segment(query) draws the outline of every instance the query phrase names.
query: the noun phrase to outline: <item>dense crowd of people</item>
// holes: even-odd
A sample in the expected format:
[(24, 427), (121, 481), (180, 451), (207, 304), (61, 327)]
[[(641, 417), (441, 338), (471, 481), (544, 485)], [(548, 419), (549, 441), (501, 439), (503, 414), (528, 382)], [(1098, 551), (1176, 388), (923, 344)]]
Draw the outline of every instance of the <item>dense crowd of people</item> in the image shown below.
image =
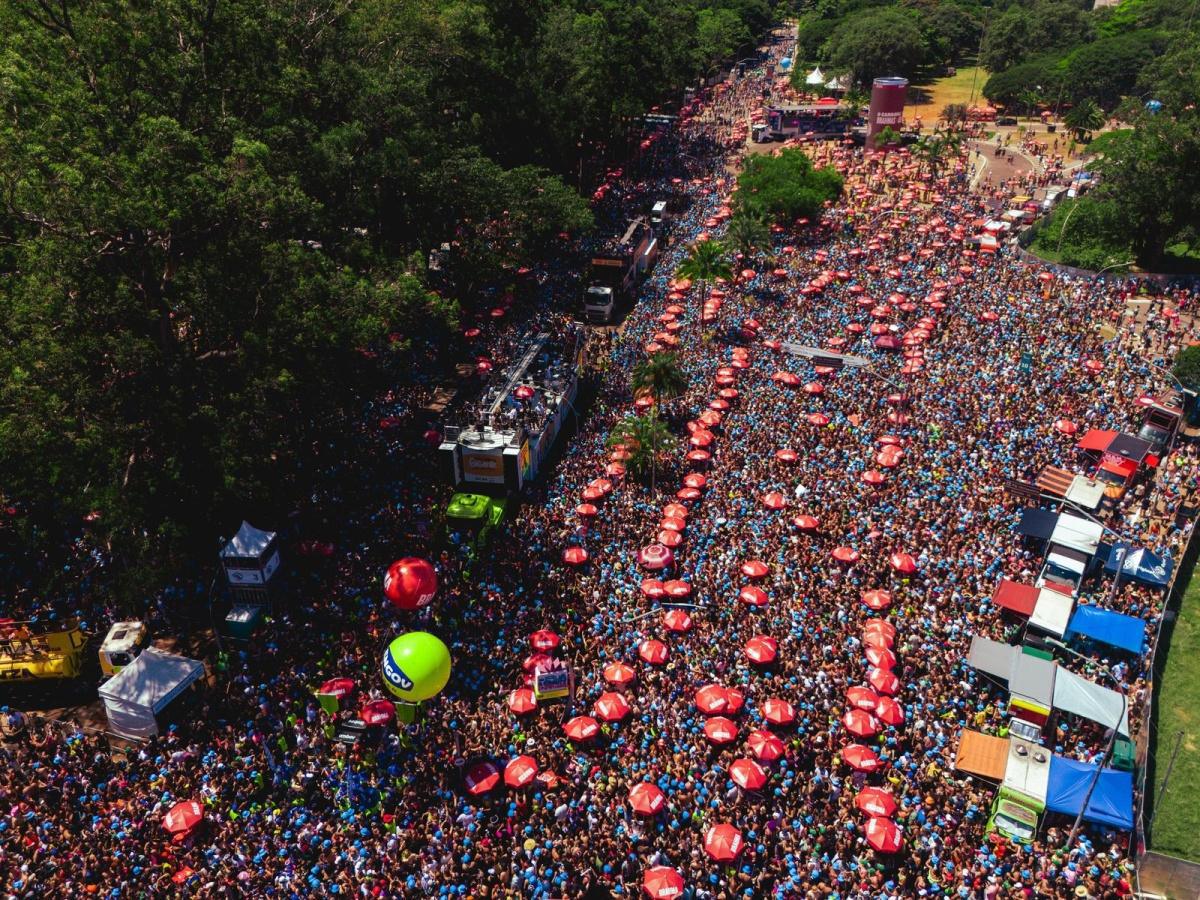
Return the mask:
[[(461, 553), (439, 542), (433, 508), (446, 495), (400, 461), (430, 451), (417, 439), (397, 447), (396, 483), (377, 487), (378, 508), (360, 512), (338, 546), (333, 568), (299, 585), (272, 638), (231, 658), (188, 717), (145, 746), (113, 751), (104, 735), (37, 727), (0, 746), (0, 888), (6, 896), (640, 897), (649, 867), (677, 869), (691, 898), (1123, 897), (1131, 893), (1127, 835), (1090, 827), (1068, 847), (1069, 821), (1056, 819), (1025, 847), (984, 832), (993, 791), (953, 769), (961, 729), (1006, 733), (1006, 698), (964, 662), (972, 634), (1016, 640), (990, 599), (999, 578), (1031, 582), (1041, 561), (1011, 530), (1022, 501), (1004, 492), (1004, 477), (1032, 480), (1046, 464), (1082, 468), (1082, 457), (1054, 423), (1135, 431), (1138, 394), (1163, 388), (1156, 372), (1190, 336), (1181, 324), (1195, 298), (1182, 290), (1154, 296), (1149, 317), (1129, 319), (1125, 282), (1042, 274), (1009, 254), (974, 255), (961, 238), (984, 212), (983, 198), (969, 191), (966, 149), (936, 176), (906, 153), (870, 153), (839, 142), (806, 145), (815, 162), (841, 170), (847, 189), (820, 222), (779, 230), (770, 250), (736, 262), (737, 279), (715, 285), (722, 303), (716, 324), (700, 322), (714, 286), (680, 285), (672, 273), (701, 231), (718, 238), (735, 187), (725, 151), (740, 152), (739, 128), (770, 87), (765, 75), (749, 75), (719, 93), (708, 114), (660, 141), (601, 204), (602, 223), (665, 194), (680, 200), (667, 251), (622, 327), (592, 343), (596, 396), (571, 443), (469, 576)], [(328, 677), (353, 677), (361, 698), (380, 697), (379, 652), (393, 634), (419, 626), (443, 636), (455, 659), (450, 686), (424, 709), (419, 725), (373, 729), (354, 746), (338, 742), (312, 691)], [(679, 443), (648, 486), (623, 476), (606, 436), (634, 407), (629, 375), (652, 341), (675, 350), (690, 387), (668, 405)], [(1182, 440), (1167, 452), (1154, 478), (1103, 513), (1107, 527), (1178, 560), (1191, 524), (1176, 514), (1194, 498), (1200, 457)], [(901, 719), (861, 738), (846, 732), (847, 689), (868, 683), (866, 620), (890, 622)], [(532, 672), (530, 635), (549, 629), (575, 676), (574, 696), (517, 716), (506, 700)], [(423, 614), (397, 616), (382, 602), (377, 579), (390, 560), (408, 553), (433, 557), (442, 587)], [(869, 784), (890, 789), (903, 846), (889, 854), (868, 845), (855, 795)], [(1084, 599), (1147, 619), (1147, 649), (1163, 603), (1162, 591), (1093, 578)], [(1045, 737), (1055, 753), (1099, 761), (1107, 735), (1087, 721), (1060, 714)], [(694, 695), (712, 683), (741, 692), (733, 742), (713, 743)], [(520, 754), (534, 758), (540, 774), (530, 787), (471, 792), (466, 774), (483, 761), (503, 765)], [(1096, 664), (1061, 663), (1102, 680), (1100, 664), (1115, 663), (1139, 725), (1149, 661), (1086, 647)], [(746, 791), (730, 778), (752, 731), (780, 737), (783, 756), (761, 762), (767, 785)], [(632, 709), (588, 739), (571, 740), (563, 726), (609, 691), (619, 691)], [(782, 340), (865, 356), (872, 368), (824, 372), (778, 348)], [(668, 517), (683, 537), (665, 571), (647, 571), (638, 552), (657, 541)], [(665, 602), (649, 579), (684, 581), (689, 630), (668, 629)], [(707, 827), (733, 824), (745, 841), (735, 860), (717, 862), (704, 851)], [(204, 822), (176, 838), (162, 828), (165, 811), (189, 798), (203, 803)], [(523, 311), (476, 338), (501, 368)], [(633, 812), (628, 793), (642, 781), (661, 788), (666, 804), (652, 817)], [(538, 297), (560, 297), (569, 277), (560, 263), (531, 273)], [(694, 432), (681, 424), (706, 414), (710, 459), (687, 458)], [(848, 744), (866, 744), (881, 761), (876, 772), (852, 770), (843, 753)], [(878, 351), (870, 327), (901, 339), (927, 317), (927, 338)], [(775, 640), (778, 654), (767, 665), (752, 663), (744, 647), (759, 634)], [(599, 477), (612, 483), (593, 515), (579, 513), (583, 489)], [(647, 640), (666, 644), (666, 662), (648, 665), (638, 653)], [(771, 722), (763, 711), (768, 699), (791, 705), (794, 721)], [(889, 590), (890, 609), (868, 610), (862, 593)], [(528, 301), (539, 328), (562, 318)], [(587, 549), (585, 565), (564, 564), (568, 547)], [(892, 555), (909, 554), (916, 571), (897, 572)], [(612, 663), (628, 665), (633, 679), (618, 685)], [(883, 437), (900, 451), (880, 462)], [(417, 405), (397, 393), (388, 410)]]

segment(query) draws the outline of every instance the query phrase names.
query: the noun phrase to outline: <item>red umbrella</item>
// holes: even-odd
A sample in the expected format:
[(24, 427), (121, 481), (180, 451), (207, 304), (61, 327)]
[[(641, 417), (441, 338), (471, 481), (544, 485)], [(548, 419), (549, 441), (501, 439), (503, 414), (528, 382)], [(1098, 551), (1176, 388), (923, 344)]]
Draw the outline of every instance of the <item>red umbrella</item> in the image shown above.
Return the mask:
[(522, 663), (523, 670), (527, 672), (534, 672), (540, 667), (544, 667), (553, 660), (549, 655), (542, 653), (532, 653)]
[(564, 732), (573, 741), (580, 742), (589, 740), (599, 734), (599, 724), (593, 717), (580, 715), (573, 718), (566, 722), (564, 726)]
[(887, 648), (891, 647), (894, 639), (884, 633), (877, 631), (864, 630), (862, 637), (863, 642), (867, 647)]
[(694, 696), (695, 704), (700, 711), (708, 716), (726, 712), (729, 706), (729, 700), (726, 688), (716, 684), (709, 684), (697, 690)]
[(872, 714), (860, 709), (852, 709), (843, 714), (841, 721), (846, 729), (855, 736), (865, 738), (870, 737), (878, 732), (878, 723)]
[(870, 646), (865, 649), (865, 656), (869, 663), (874, 667), (887, 670), (894, 669), (896, 662), (896, 658), (890, 649)]
[(668, 656), (668, 649), (665, 644), (658, 640), (650, 639), (642, 642), (639, 646), (638, 653), (640, 658), (647, 663), (653, 665), (662, 665), (666, 663)]
[(530, 637), (530, 642), (533, 649), (545, 653), (551, 652), (559, 646), (560, 642), (559, 636), (555, 633), (546, 629), (542, 629), (532, 633)]
[(765, 606), (768, 602), (768, 595), (761, 589), (753, 585), (749, 585), (742, 588), (739, 593), (739, 600), (748, 605), (760, 607)]
[(564, 550), (562, 554), (563, 563), (573, 566), (580, 566), (587, 562), (589, 556), (586, 550), (581, 547), (571, 547)]
[(685, 487), (677, 491), (675, 495), (678, 499), (688, 501), (697, 500), (701, 495), (701, 491), (695, 488)]
[(816, 531), (819, 527), (819, 519), (810, 515), (798, 515), (793, 520), (793, 524), (799, 529), (803, 531)]
[(619, 662), (613, 662), (605, 668), (603, 673), (604, 679), (610, 683), (617, 685), (622, 685), (630, 683), (634, 681), (636, 677), (636, 673), (634, 669), (625, 663)]
[(769, 642), (760, 637), (756, 636), (747, 641), (743, 649), (744, 655), (754, 663), (760, 665), (768, 665), (776, 659), (776, 648)]
[(1059, 419), (1053, 424), (1056, 430), (1065, 435), (1073, 435), (1078, 431), (1078, 427), (1074, 422), (1064, 419)]
[(659, 524), (659, 529), (680, 532), (685, 530), (687, 526), (686, 519), (680, 517), (670, 516), (664, 516)]
[(623, 720), (630, 712), (631, 706), (623, 695), (617, 692), (605, 692), (596, 701), (593, 708), (597, 717), (610, 722)]
[(880, 721), (888, 725), (899, 726), (904, 723), (906, 717), (903, 707), (896, 701), (889, 697), (881, 697), (875, 709), (875, 714)]
[(878, 693), (892, 695), (898, 693), (901, 687), (899, 679), (889, 670), (881, 668), (871, 668), (868, 677), (868, 682)]
[(684, 486), (699, 489), (703, 488), (705, 485), (707, 480), (704, 475), (697, 473), (693, 473), (686, 476), (683, 480)]
[(833, 559), (846, 564), (852, 564), (858, 560), (861, 555), (855, 550), (848, 546), (840, 546), (832, 552)]
[(657, 599), (665, 595), (664, 584), (660, 579), (646, 579), (641, 582), (640, 589), (642, 594), (651, 599)]
[(673, 502), (667, 504), (662, 511), (663, 517), (676, 518), (682, 520), (686, 520), (689, 514), (688, 508), (684, 505), (680, 503)]
[(894, 639), (896, 632), (896, 628), (892, 623), (880, 618), (873, 618), (867, 620), (864, 624), (864, 633), (877, 632), (886, 636), (890, 639)]
[(663, 545), (655, 543), (643, 548), (639, 551), (638, 558), (640, 565), (652, 571), (657, 571), (670, 566), (673, 562), (673, 554), (671, 550)]
[(581, 516), (586, 517), (593, 517), (598, 515), (599, 509), (593, 503), (582, 503), (576, 506), (576, 513)]
[(877, 851), (890, 854), (899, 852), (903, 845), (902, 833), (898, 825), (891, 819), (882, 817), (873, 817), (868, 820), (865, 830), (868, 844)]
[(772, 491), (764, 495), (762, 499), (764, 506), (772, 510), (778, 510), (783, 508), (786, 504), (786, 499), (782, 493), (778, 491)]
[(751, 560), (742, 564), (740, 568), (743, 575), (750, 578), (756, 579), (764, 577), (768, 574), (769, 568), (766, 564), (759, 560)]
[(810, 395), (815, 396), (823, 394), (825, 390), (824, 386), (819, 382), (810, 382), (805, 384), (803, 388), (804, 392)]
[(874, 772), (881, 766), (881, 762), (875, 751), (868, 747), (858, 744), (851, 744), (842, 749), (842, 759), (854, 769), (866, 772)]
[(654, 900), (673, 900), (682, 894), (685, 886), (682, 876), (674, 869), (664, 866), (656, 866), (645, 871), (643, 879), (643, 889), (646, 895)]
[(1084, 366), (1090, 373), (1097, 374), (1103, 371), (1104, 365), (1100, 360), (1090, 359), (1084, 362)]
[(846, 694), (848, 702), (854, 707), (860, 709), (870, 712), (875, 710), (880, 698), (875, 692), (866, 687), (860, 686), (853, 686), (848, 688)]
[(668, 581), (664, 584), (664, 592), (666, 596), (675, 599), (681, 599), (690, 596), (692, 589), (690, 583), (676, 579)]
[(917, 572), (917, 564), (914, 558), (910, 554), (903, 552), (891, 553), (890, 562), (892, 567), (899, 573), (908, 575)]
[(670, 609), (664, 615), (664, 626), (668, 631), (677, 632), (688, 632), (693, 626), (693, 622), (691, 617), (685, 610), (677, 609)]
[(896, 812), (898, 806), (894, 797), (891, 792), (879, 787), (870, 786), (861, 790), (855, 798), (855, 805), (861, 811), (871, 816), (890, 817)]
[(495, 764), (489, 761), (485, 761), (476, 764), (467, 771), (465, 781), (468, 792), (473, 796), (479, 796), (492, 790), (500, 783), (501, 773)]
[(537, 707), (537, 701), (533, 691), (528, 688), (519, 688), (509, 693), (507, 700), (508, 709), (518, 715), (526, 714), (534, 711)]
[(681, 533), (677, 531), (664, 530), (659, 531), (656, 536), (657, 542), (671, 549), (679, 547), (683, 541), (683, 537)]
[(321, 685), (316, 693), (327, 695), (332, 695), (340, 700), (352, 693), (355, 687), (354, 682), (348, 678), (334, 678), (328, 680)]
[(666, 798), (663, 792), (655, 785), (649, 782), (640, 782), (629, 791), (628, 799), (631, 807), (638, 815), (649, 816), (657, 814), (665, 807)]
[(359, 716), (367, 725), (382, 725), (394, 720), (396, 713), (394, 704), (390, 701), (385, 699), (377, 699), (367, 703), (360, 709)]
[(795, 463), (798, 459), (798, 455), (795, 450), (788, 448), (782, 448), (775, 452), (775, 458), (785, 463)]
[(876, 470), (866, 470), (861, 476), (861, 481), (866, 484), (873, 486), (879, 486), (886, 482), (886, 476), (882, 473)]
[(709, 447), (714, 439), (712, 432), (705, 429), (699, 429), (691, 433), (689, 440), (689, 444), (694, 447), (699, 448)]
[(525, 755), (514, 758), (506, 766), (504, 772), (504, 780), (506, 785), (515, 789), (526, 787), (534, 781), (538, 771), (538, 766), (535, 758)]
[(719, 862), (731, 862), (737, 858), (744, 844), (742, 833), (730, 824), (715, 824), (708, 828), (704, 837), (704, 850), (710, 857)]
[(704, 729), (707, 738), (715, 744), (724, 744), (729, 743), (736, 739), (737, 733), (737, 725), (731, 720), (722, 716), (715, 716), (705, 720)]
[(770, 762), (785, 756), (786, 748), (783, 741), (767, 730), (755, 730), (748, 735), (747, 744), (753, 754), (757, 759)]
[(204, 818), (203, 807), (196, 801), (189, 800), (176, 803), (163, 818), (162, 823), (167, 832), (173, 834), (179, 834), (187, 832), (194, 828)]
[(746, 758), (739, 758), (730, 765), (729, 775), (735, 784), (745, 790), (759, 791), (766, 784), (767, 774), (756, 761)]
[(876, 611), (881, 611), (886, 609), (892, 604), (892, 597), (889, 591), (881, 589), (875, 589), (864, 591), (861, 596), (862, 602), (869, 608)]
[(777, 725), (787, 725), (795, 720), (795, 709), (791, 703), (779, 698), (769, 698), (762, 704), (761, 711), (762, 715), (769, 723)]

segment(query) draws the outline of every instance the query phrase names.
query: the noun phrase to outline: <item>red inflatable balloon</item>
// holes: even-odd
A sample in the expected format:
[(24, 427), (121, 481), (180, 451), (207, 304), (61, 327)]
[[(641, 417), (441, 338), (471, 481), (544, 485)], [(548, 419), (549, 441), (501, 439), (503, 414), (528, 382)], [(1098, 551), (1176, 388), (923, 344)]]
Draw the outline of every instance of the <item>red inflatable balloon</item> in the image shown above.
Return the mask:
[(412, 557), (397, 560), (389, 567), (384, 579), (384, 594), (394, 607), (404, 610), (413, 610), (426, 606), (434, 599), (438, 585), (437, 575), (431, 563), (423, 559)]

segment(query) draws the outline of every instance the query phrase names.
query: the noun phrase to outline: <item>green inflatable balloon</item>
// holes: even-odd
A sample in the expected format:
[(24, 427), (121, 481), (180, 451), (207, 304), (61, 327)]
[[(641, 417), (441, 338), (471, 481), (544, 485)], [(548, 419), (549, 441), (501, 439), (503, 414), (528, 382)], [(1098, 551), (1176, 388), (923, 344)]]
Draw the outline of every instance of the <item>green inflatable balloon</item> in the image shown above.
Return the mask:
[(383, 657), (382, 672), (385, 686), (390, 693), (399, 699), (411, 702), (418, 702), (430, 699), (442, 691), (449, 679), (452, 663), (448, 648), (439, 638), (426, 632), (410, 632), (397, 637), (390, 643)]

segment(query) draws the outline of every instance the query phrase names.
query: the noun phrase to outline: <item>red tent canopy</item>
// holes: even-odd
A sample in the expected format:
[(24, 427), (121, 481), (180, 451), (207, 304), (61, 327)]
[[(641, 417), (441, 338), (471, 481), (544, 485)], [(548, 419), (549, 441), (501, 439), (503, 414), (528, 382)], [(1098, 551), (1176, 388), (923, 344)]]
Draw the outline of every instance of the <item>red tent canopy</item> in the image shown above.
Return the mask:
[(1001, 607), (1012, 611), (1026, 617), (1032, 615), (1039, 595), (1039, 589), (1033, 586), (1021, 584), (1007, 579), (1002, 579), (994, 590), (992, 597), (992, 602)]

